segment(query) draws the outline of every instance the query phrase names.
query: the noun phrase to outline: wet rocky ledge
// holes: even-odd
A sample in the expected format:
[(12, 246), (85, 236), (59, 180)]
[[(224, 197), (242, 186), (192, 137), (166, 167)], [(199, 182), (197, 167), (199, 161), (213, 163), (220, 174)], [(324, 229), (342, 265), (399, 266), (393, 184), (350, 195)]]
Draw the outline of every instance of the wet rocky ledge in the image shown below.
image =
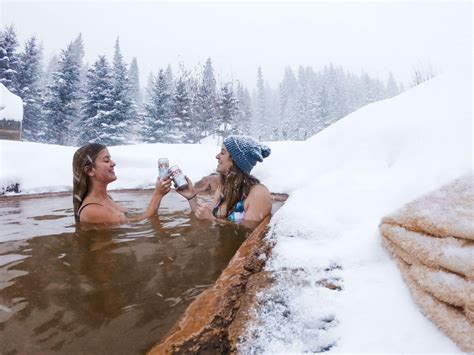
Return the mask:
[[(200, 294), (188, 307), (183, 315), (175, 324), (165, 337), (149, 350), (148, 355), (188, 353), (236, 353), (239, 340), (243, 335), (247, 324), (252, 321), (252, 308), (257, 303), (256, 296), (259, 291), (267, 287), (272, 281), (270, 276), (262, 270), (271, 252), (271, 247), (264, 238), (266, 234), (270, 217), (266, 217), (256, 228), (242, 244), (238, 250), (213, 286)], [(285, 201), (288, 196), (284, 195), (273, 194), (273, 200)]]

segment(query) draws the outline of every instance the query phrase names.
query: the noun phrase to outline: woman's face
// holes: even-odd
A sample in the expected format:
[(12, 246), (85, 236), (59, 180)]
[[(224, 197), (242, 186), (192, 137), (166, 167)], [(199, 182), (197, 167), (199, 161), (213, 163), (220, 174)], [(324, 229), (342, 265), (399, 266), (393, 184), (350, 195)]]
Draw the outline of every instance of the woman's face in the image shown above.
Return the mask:
[(233, 166), (233, 162), (229, 153), (225, 147), (224, 145), (223, 145), (220, 152), (217, 154), (216, 158), (218, 161), (216, 171), (221, 174), (227, 174), (232, 166)]
[(89, 175), (97, 178), (99, 180), (108, 183), (115, 181), (117, 178), (114, 171), (115, 162), (112, 160), (107, 148), (105, 148), (100, 151), (95, 160), (93, 169)]

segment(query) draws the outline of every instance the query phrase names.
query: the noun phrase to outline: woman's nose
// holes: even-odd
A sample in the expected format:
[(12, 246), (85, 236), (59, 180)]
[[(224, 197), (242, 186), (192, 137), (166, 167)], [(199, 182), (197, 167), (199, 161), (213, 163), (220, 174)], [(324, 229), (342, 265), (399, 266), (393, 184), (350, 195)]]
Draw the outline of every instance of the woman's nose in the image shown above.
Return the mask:
[(116, 164), (112, 159), (111, 161), (111, 165), (112, 167), (116, 166)]

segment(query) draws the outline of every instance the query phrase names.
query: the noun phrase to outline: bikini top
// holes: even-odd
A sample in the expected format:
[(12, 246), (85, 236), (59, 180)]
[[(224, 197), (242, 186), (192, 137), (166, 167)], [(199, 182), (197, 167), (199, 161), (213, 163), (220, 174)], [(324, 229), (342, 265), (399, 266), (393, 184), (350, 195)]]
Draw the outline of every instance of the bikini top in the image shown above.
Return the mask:
[[(245, 217), (244, 203), (241, 199), (241, 201), (238, 201), (235, 207), (232, 212), (231, 212), (227, 218), (227, 220), (231, 221), (235, 223), (239, 223), (243, 221)], [(217, 218), (219, 218), (218, 215), (219, 208), (223, 201), (223, 198), (221, 198), (213, 209), (212, 211), (213, 215)]]

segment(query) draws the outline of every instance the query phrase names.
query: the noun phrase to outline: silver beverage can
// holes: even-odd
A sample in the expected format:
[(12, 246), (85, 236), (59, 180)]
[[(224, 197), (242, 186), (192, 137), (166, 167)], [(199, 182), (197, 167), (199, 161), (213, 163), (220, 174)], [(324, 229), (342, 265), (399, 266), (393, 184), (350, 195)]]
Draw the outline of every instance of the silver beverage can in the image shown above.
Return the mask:
[(187, 187), (188, 185), (187, 181), (184, 175), (178, 165), (175, 165), (169, 168), (169, 172), (171, 173), (171, 177), (177, 189), (182, 189)]
[(159, 158), (158, 161), (159, 179), (163, 179), (168, 173), (169, 167), (169, 162), (168, 158)]

